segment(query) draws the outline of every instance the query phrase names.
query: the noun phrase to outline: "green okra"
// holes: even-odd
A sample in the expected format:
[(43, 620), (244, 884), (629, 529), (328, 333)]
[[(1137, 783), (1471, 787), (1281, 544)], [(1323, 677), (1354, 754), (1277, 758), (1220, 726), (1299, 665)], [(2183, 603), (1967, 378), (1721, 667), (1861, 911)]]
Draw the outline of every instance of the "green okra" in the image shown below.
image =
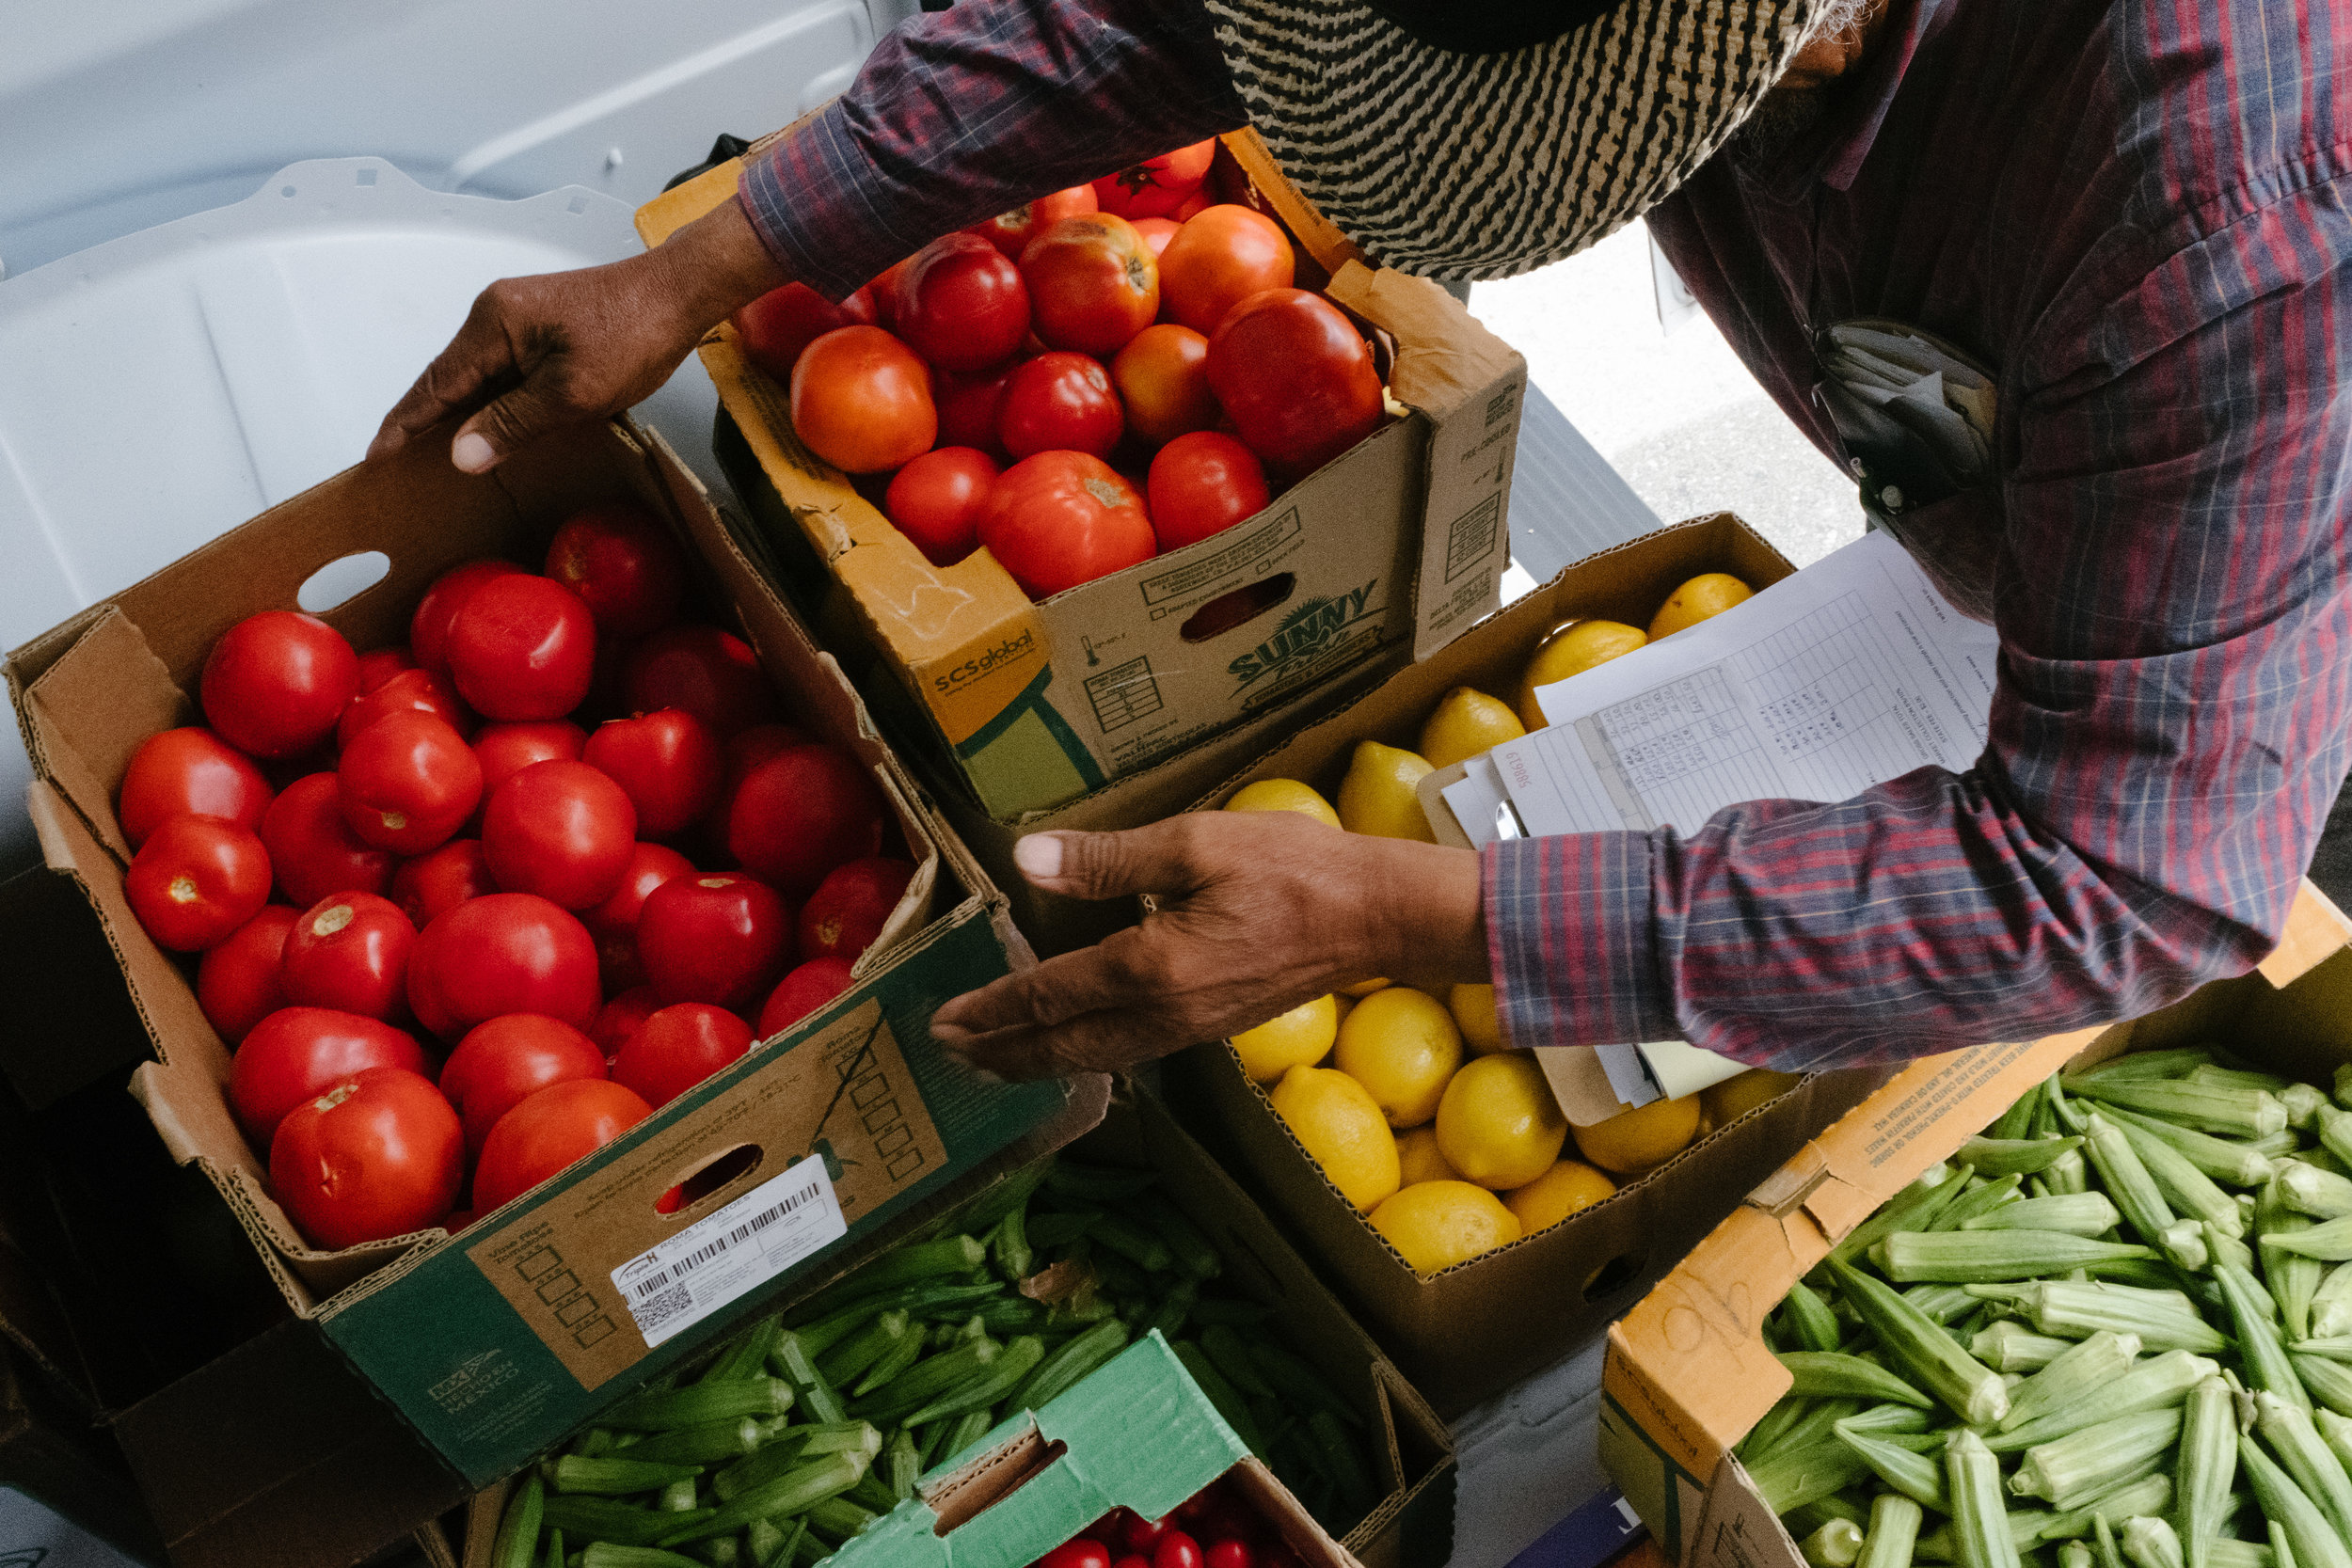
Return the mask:
[(2142, 1516), (2127, 1518), (2122, 1523), (2120, 1544), (2127, 1560), (2140, 1568), (2185, 1568), (2182, 1545), (2172, 1527), (2164, 1519)]
[(762, 1372), (768, 1354), (782, 1325), (780, 1318), (771, 1312), (731, 1339), (698, 1380), (698, 1384), (729, 1382), (755, 1377)]
[(2279, 1337), (2274, 1302), (2267, 1289), (2249, 1273), (2225, 1263), (2214, 1271), (2235, 1330), (2237, 1347), (2250, 1383), (2309, 1411), (2312, 1402)]
[(703, 1509), (687, 1513), (644, 1509), (614, 1498), (583, 1495), (555, 1495), (548, 1497), (541, 1528), (561, 1530), (571, 1539), (639, 1546), (657, 1544), (668, 1531), (715, 1514), (715, 1510)]
[(1852, 1568), (1861, 1557), (1865, 1544), (1864, 1531), (1852, 1521), (1832, 1518), (1800, 1542), (1800, 1554), (1809, 1568)]
[(1857, 1356), (1835, 1353), (1784, 1353), (1777, 1357), (1792, 1375), (1792, 1393), (1804, 1397), (1861, 1398), (1877, 1402), (1897, 1402), (1927, 1407), (1932, 1402), (1930, 1398), (1884, 1368)]
[(1025, 1381), (1009, 1395), (1006, 1402), (1015, 1408), (1041, 1409), (1127, 1346), (1128, 1328), (1114, 1317), (1095, 1323), (1053, 1350), (1032, 1369)]
[(2188, 1568), (2209, 1568), (2213, 1544), (2218, 1538), (2233, 1508), (2237, 1462), (2237, 1410), (2235, 1398), (2218, 1374), (2201, 1381), (2187, 1395), (2178, 1452), (2176, 1492), (2178, 1517)]
[(901, 1343), (913, 1330), (909, 1314), (902, 1309), (878, 1315), (866, 1326), (816, 1357), (815, 1365), (836, 1388), (855, 1382)]
[(2105, 1104), (2116, 1105), (2217, 1135), (2258, 1139), (2286, 1130), (2287, 1113), (2277, 1098), (2265, 1091), (2173, 1080), (2145, 1081), (2085, 1078), (2067, 1083), (2066, 1089)]
[(1855, 1568), (1910, 1568), (1923, 1518), (1921, 1507), (1915, 1499), (1894, 1493), (1882, 1493), (1872, 1500), (1863, 1551)]
[(688, 1517), (663, 1533), (653, 1544), (675, 1545), (733, 1533), (757, 1518), (773, 1518), (808, 1510), (817, 1503), (849, 1490), (866, 1475), (871, 1459), (861, 1451), (831, 1453), (738, 1493), (719, 1509), (696, 1511), (705, 1517)]
[(708, 1465), (727, 1463), (754, 1451), (771, 1439), (762, 1421), (747, 1416), (730, 1421), (723, 1420), (650, 1434), (628, 1446), (625, 1452), (629, 1459), (690, 1465)]
[(2054, 1231), (1975, 1229), (1938, 1233), (1897, 1233), (1883, 1242), (1887, 1276), (1897, 1282), (1983, 1283), (2028, 1280), (2073, 1269), (2154, 1257), (2151, 1248), (2132, 1243), (2106, 1243)]
[(2352, 1542), (2352, 1476), (2347, 1476), (2343, 1463), (2324, 1439), (2309, 1409), (2294, 1405), (2265, 1390), (2253, 1394), (2256, 1415), (2255, 1429), (2286, 1473), (2318, 1509), (2340, 1538)]
[(2058, 1510), (2067, 1510), (2114, 1483), (2115, 1477), (2159, 1459), (2174, 1449), (2182, 1423), (2181, 1412), (2176, 1408), (2142, 1410), (2082, 1427), (2068, 1435), (2026, 1449), (2009, 1487), (2018, 1495), (2042, 1497)]
[(1835, 1312), (1823, 1298), (1801, 1279), (1790, 1288), (1782, 1305), (1803, 1350), (1825, 1353), (1836, 1351), (1842, 1339), (1842, 1332)]
[(1951, 1513), (1941, 1461), (1899, 1444), (1840, 1424), (1835, 1430), (1836, 1436), (1856, 1453), (1882, 1482), (1924, 1506), (1947, 1514)]
[(1027, 1237), (1025, 1209), (1015, 1208), (1005, 1214), (990, 1233), (989, 1251), (997, 1271), (1008, 1280), (1018, 1281), (1028, 1276), (1034, 1266), (1034, 1250)]
[(1141, 1212), (1171, 1252), (1179, 1269), (1195, 1280), (1203, 1281), (1220, 1276), (1224, 1265), (1221, 1256), (1194, 1224), (1168, 1199), (1154, 1196), (1145, 1198), (1140, 1205)]
[(2144, 1412), (2180, 1409), (2196, 1385), (2220, 1370), (2217, 1362), (2184, 1352), (2168, 1352), (2140, 1363), (2099, 1391), (2096, 1397), (2075, 1400), (2011, 1428), (1987, 1435), (1987, 1446), (1997, 1453), (2014, 1452), (2058, 1441), (2095, 1424)]
[(978, 1235), (992, 1230), (1008, 1213), (1025, 1210), (1034, 1193), (1045, 1180), (1054, 1163), (1054, 1156), (1047, 1156), (1009, 1175), (977, 1196), (956, 1219), (965, 1233)]
[(1952, 1526), (1957, 1560), (1963, 1568), (2020, 1568), (2019, 1549), (2010, 1533), (1997, 1461), (1974, 1432), (1963, 1429), (1953, 1434), (1945, 1455), (1947, 1490), (1952, 1504)]
[(2262, 1149), (2245, 1142), (2219, 1138), (2118, 1106), (2108, 1106), (2101, 1113), (2117, 1125), (2142, 1133), (2175, 1149), (2211, 1180), (2243, 1189), (2257, 1188), (2273, 1176), (2273, 1159)]
[(899, 1419), (913, 1425), (960, 1415), (969, 1410), (990, 1408), (1017, 1387), (1043, 1359), (1043, 1341), (1036, 1336), (1022, 1336), (1006, 1342), (986, 1368), (959, 1386), (947, 1389)]
[(2027, 1198), (1963, 1223), (1962, 1233), (1985, 1230), (2016, 1229), (2058, 1232), (2093, 1240), (2115, 1228), (2122, 1216), (2104, 1193), (2088, 1192)]
[(2067, 1153), (2078, 1148), (2084, 1140), (2078, 1134), (2042, 1138), (2004, 1139), (1986, 1136), (1971, 1137), (1953, 1157), (1956, 1162), (1988, 1176), (2015, 1174), (2023, 1176), (2042, 1173)]
[(793, 1408), (797, 1399), (792, 1386), (781, 1379), (762, 1376), (679, 1388), (644, 1390), (622, 1400), (598, 1418), (603, 1426), (644, 1432), (661, 1433), (748, 1417), (761, 1418), (787, 1414)]
[(2299, 1568), (2352, 1568), (2352, 1550), (2328, 1522), (2320, 1509), (2270, 1456), (2250, 1433), (2240, 1437), (2240, 1462), (2265, 1516), (2281, 1528), (2286, 1544)]
[(671, 1464), (628, 1456), (587, 1457), (566, 1454), (553, 1461), (549, 1481), (557, 1493), (628, 1496), (662, 1490), (681, 1481), (691, 1481), (703, 1473), (702, 1465)]
[(2137, 1337), (2103, 1330), (2079, 1342), (2070, 1344), (2049, 1363), (2010, 1391), (2010, 1408), (1997, 1424), (1998, 1430), (2008, 1432), (2077, 1401), (2123, 1378), (2133, 1368), (2142, 1349)]
[(1894, 1289), (1833, 1257), (1830, 1265), (1848, 1300), (1879, 1338), (1883, 1349), (1910, 1377), (1910, 1381), (1940, 1400), (1965, 1421), (1979, 1425), (1998, 1421), (2008, 1411), (2009, 1397), (2001, 1376), (1977, 1361), (1949, 1333), (1907, 1304)]
[(1969, 1220), (2022, 1199), (2023, 1178), (2015, 1174), (1972, 1182), (1926, 1226), (1891, 1231), (1871, 1249), (1874, 1257), (1895, 1237), (1908, 1233), (1924, 1234), (1957, 1231)]
[(1262, 1462), (1264, 1457), (1264, 1439), (1245, 1401), (1197, 1345), (1188, 1342), (1173, 1346), (1174, 1353), (1204, 1394), (1233, 1431)]
[(491, 1556), (492, 1568), (531, 1568), (532, 1556), (537, 1544), (545, 1511), (545, 1485), (539, 1474), (534, 1470), (525, 1476), (509, 1499), (494, 1539)]

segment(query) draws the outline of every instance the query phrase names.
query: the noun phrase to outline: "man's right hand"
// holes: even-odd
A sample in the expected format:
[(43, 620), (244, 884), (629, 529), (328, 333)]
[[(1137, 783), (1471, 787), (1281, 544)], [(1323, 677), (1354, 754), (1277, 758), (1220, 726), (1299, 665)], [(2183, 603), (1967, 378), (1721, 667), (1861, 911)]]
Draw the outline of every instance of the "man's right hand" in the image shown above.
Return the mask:
[(450, 455), (458, 468), (479, 474), (550, 429), (617, 415), (656, 391), (710, 327), (754, 298), (790, 280), (759, 239), (739, 203), (731, 199), (643, 255), (578, 271), (501, 279), (482, 292), (459, 332), (387, 416), (367, 454), (373, 460), (401, 450), (410, 438), (452, 416), (470, 412), (454, 436)]

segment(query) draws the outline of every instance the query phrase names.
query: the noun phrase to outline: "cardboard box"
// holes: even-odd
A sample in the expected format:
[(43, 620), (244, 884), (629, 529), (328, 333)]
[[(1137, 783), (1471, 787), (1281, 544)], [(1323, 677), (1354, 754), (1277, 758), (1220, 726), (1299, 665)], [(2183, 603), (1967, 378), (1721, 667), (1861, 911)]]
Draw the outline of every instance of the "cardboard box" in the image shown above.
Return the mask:
[[(10, 655), (7, 673), (36, 769), (30, 802), (50, 865), (81, 883), (120, 962), (157, 1057), (135, 1071), (134, 1086), (168, 1149), (215, 1183), (262, 1255), (289, 1306), (322, 1331), (455, 1470), (477, 1485), (510, 1471), (562, 1433), (779, 1294), (814, 1287), (921, 1216), (953, 1181), (989, 1162), (1023, 1161), (1092, 1125), (1107, 1095), (1104, 1081), (989, 1089), (954, 1069), (930, 1046), (926, 1022), (941, 1001), (1030, 960), (998, 895), (955, 838), (929, 817), (850, 687), (755, 571), (697, 483), (658, 440), (616, 424), (585, 428), (532, 448), (485, 479), (458, 475), (430, 440), (391, 462), (352, 469), (294, 499)], [(452, 563), (492, 553), (536, 561), (551, 526), (581, 503), (628, 494), (676, 529), (800, 721), (872, 768), (922, 869), (894, 922), (843, 997), (453, 1242), (434, 1231), (331, 1254), (310, 1249), (269, 1195), (262, 1159), (238, 1132), (222, 1099), (229, 1055), (197, 1006), (185, 970), (149, 942), (124, 904), (113, 790), (135, 746), (156, 730), (187, 721), (198, 671), (215, 637), (248, 613), (289, 605), (321, 567), (372, 552), (387, 562), (381, 580), (323, 614), (362, 648), (398, 641), (421, 590)], [(652, 1349), (625, 1307), (613, 1271), (814, 1155), (835, 1193), (847, 1234)], [(741, 1167), (684, 1211), (659, 1215), (654, 1199), (723, 1158)]]
[[(1199, 543), (1033, 604), (985, 549), (950, 567), (933, 567), (854, 484), (807, 451), (791, 430), (786, 388), (748, 361), (727, 324), (715, 328), (700, 351), (734, 425), (723, 428), (718, 455), (778, 553), (779, 579), (810, 595), (801, 605), (834, 647), (850, 638), (890, 669), (954, 763), (964, 788), (1001, 820), (1067, 802), (1266, 709), (1395, 643), (1425, 658), (1497, 608), (1508, 549), (1506, 503), (1526, 374), (1524, 361), (1434, 282), (1344, 261), (1326, 292), (1394, 351), (1388, 379), (1401, 416), (1279, 496), (1260, 515)], [(646, 204), (637, 222), (649, 245), (733, 196), (740, 163), (721, 166)], [(1220, 197), (1266, 204), (1230, 151), (1211, 177)], [(1311, 250), (1302, 256), (1302, 285), (1324, 286)], [(1256, 606), (1234, 625), (1229, 594)]]
[(1837, 1242), (1919, 1174), (1947, 1157), (2052, 1072), (2090, 1066), (2124, 1052), (2215, 1041), (2268, 1069), (2325, 1085), (2352, 1050), (2352, 924), (2307, 881), (2281, 944), (2255, 974), (2207, 985), (2174, 1006), (2134, 1021), (2020, 1044), (1992, 1044), (1918, 1060), (1809, 1144), (1760, 1185), (1610, 1333), (1600, 1431), (1601, 1455), (1624, 1494), (1670, 1557), (1693, 1568), (1799, 1568), (1803, 1559), (1730, 1450), (1791, 1386), (1788, 1371), (1761, 1342), (1761, 1321)]
[[(1419, 1276), (1331, 1184), (1243, 1072), (1229, 1045), (1196, 1047), (1169, 1063), (1169, 1090), (1202, 1140), (1236, 1162), (1439, 1413), (1452, 1417), (1566, 1353), (1618, 1313), (1714, 1225), (1746, 1189), (1869, 1090), (1867, 1075), (1820, 1074), (1701, 1141), (1605, 1200), (1540, 1233), (1432, 1277)], [(1330, 793), (1360, 739), (1413, 748), (1424, 720), (1449, 688), (1463, 684), (1508, 698), (1538, 640), (1562, 619), (1599, 616), (1643, 625), (1676, 585), (1703, 571), (1726, 570), (1759, 588), (1788, 574), (1788, 563), (1730, 514), (1718, 514), (1661, 530), (1571, 566), (1434, 657), (1402, 671), (1367, 695), (1288, 739), (1195, 804), (1214, 810), (1246, 783), (1279, 777), (1300, 779)]]

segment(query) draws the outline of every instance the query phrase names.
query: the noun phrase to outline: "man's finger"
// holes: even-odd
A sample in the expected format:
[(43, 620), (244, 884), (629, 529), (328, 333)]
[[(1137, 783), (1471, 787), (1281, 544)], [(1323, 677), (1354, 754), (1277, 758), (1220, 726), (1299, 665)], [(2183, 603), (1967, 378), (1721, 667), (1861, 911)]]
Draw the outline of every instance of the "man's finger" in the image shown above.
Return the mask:
[(1199, 879), (1193, 864), (1193, 847), (1199, 829), (1193, 820), (1180, 816), (1135, 830), (1112, 832), (1056, 832), (1030, 834), (1016, 843), (1013, 859), (1027, 879), (1039, 887), (1072, 897), (1097, 900), (1145, 894), (1173, 895), (1191, 891)]
[(937, 1010), (933, 1021), (975, 1036), (1018, 1027), (1049, 1027), (1090, 1011), (1134, 1004), (1146, 999), (1150, 968), (1147, 936), (1137, 927), (1114, 933), (1100, 945), (1053, 957), (1028, 970), (1004, 976), (985, 987), (952, 999)]
[(1018, 1027), (946, 1041), (949, 1053), (974, 1069), (1007, 1081), (1028, 1082), (1089, 1071), (1117, 1071), (1194, 1043), (1168, 1029), (1163, 1020), (1125, 1008), (1089, 1012), (1057, 1025), (1045, 1028)]
[(388, 456), (404, 447), (408, 438), (437, 423), (478, 397), (495, 375), (510, 372), (513, 368), (503, 333), (483, 319), (483, 304), (480, 300), (456, 337), (430, 364), (386, 416), (366, 454), (372, 459)]
[(485, 471), (558, 425), (580, 419), (584, 411), (574, 408), (557, 390), (553, 363), (543, 360), (520, 386), (496, 398), (464, 422), (452, 441), (452, 462), (462, 471), (478, 474)]

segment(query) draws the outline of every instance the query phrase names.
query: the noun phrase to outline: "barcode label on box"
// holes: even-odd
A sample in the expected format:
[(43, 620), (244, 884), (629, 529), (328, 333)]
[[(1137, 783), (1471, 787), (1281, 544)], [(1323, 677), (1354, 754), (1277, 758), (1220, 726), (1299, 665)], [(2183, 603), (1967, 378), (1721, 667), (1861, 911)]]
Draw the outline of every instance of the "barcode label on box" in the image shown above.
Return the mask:
[(846, 1234), (847, 1226), (821, 1157), (810, 1157), (612, 1271), (612, 1276), (649, 1349), (669, 1339)]

